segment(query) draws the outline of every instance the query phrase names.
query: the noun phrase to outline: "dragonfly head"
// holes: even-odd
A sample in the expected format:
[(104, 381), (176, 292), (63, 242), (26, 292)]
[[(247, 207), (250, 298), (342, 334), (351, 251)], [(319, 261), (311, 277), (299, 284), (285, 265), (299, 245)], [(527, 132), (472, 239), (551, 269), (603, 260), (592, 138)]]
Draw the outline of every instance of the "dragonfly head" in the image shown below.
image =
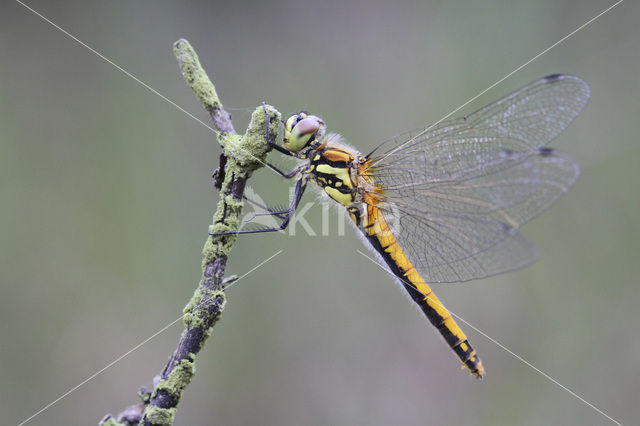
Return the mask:
[(324, 135), (326, 130), (326, 126), (323, 120), (316, 116), (308, 114), (304, 112), (300, 112), (290, 116), (285, 122), (283, 142), (286, 149), (294, 153), (297, 153), (307, 148), (319, 143), (319, 141)]

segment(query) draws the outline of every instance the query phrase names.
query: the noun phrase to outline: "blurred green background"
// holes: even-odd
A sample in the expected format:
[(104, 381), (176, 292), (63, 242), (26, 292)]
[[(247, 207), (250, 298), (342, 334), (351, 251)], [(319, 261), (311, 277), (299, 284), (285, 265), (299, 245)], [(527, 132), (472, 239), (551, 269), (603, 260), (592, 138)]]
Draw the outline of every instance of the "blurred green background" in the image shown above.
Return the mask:
[[(176, 318), (199, 282), (202, 247), (218, 196), (209, 179), (221, 151), (210, 131), (14, 1), (1, 6), (0, 89), (0, 227), (0, 410), (3, 424), (17, 424)], [(207, 123), (208, 117), (183, 81), (171, 51), (172, 43), (182, 36), (192, 42), (226, 106), (233, 107), (236, 129), (243, 130), (250, 110), (265, 100), (287, 114), (304, 108), (314, 112), (364, 152), (399, 132), (434, 122), (606, 8), (611, 2), (566, 0), (365, 2), (333, 1), (209, 2), (108, 1), (99, 2), (30, 0), (29, 5)], [(463, 371), (447, 346), (386, 274), (355, 252), (363, 246), (351, 228), (344, 236), (309, 236), (299, 227), (294, 238), (284, 234), (246, 236), (237, 242), (227, 272), (241, 275), (281, 249), (285, 251), (229, 289), (227, 310), (197, 362), (197, 374), (180, 405), (176, 422), (181, 425), (422, 424), (608, 424), (608, 420), (471, 328), (462, 324), (484, 361), (488, 377), (479, 383)], [(640, 274), (640, 146), (637, 133), (640, 104), (640, 4), (628, 0), (461, 111), (465, 114), (536, 78), (552, 73), (574, 73), (592, 86), (592, 100), (583, 113), (554, 144), (577, 159), (583, 171), (575, 187), (550, 210), (523, 229), (540, 250), (540, 261), (525, 270), (473, 283), (434, 286), (437, 293), (453, 312), (624, 424), (640, 418), (639, 278)], [(160, 371), (176, 344), (182, 326), (176, 324), (32, 420), (33, 425), (92, 424), (136, 401), (136, 391)], [(286, 204), (289, 183), (262, 169), (249, 184), (266, 200)], [(315, 229), (321, 229), (321, 207), (304, 216)], [(272, 161), (285, 167), (291, 162), (271, 153)]]

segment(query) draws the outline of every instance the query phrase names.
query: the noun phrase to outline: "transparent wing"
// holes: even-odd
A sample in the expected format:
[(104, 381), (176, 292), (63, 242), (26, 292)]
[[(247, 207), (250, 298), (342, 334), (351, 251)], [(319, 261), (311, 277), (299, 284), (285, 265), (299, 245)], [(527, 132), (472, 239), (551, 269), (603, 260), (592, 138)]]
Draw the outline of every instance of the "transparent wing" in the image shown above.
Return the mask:
[(384, 189), (383, 212), (402, 248), (428, 282), (453, 282), (481, 278), (519, 268), (533, 261), (536, 256), (535, 248), (516, 231), (520, 226), (547, 208), (574, 183), (579, 173), (578, 165), (568, 156), (544, 146), (564, 130), (583, 108), (589, 97), (589, 88), (583, 80), (573, 76), (553, 75), (536, 81), (464, 118), (441, 124), (409, 136), (404, 142), (392, 141), (388, 152), (373, 160), (371, 172), (374, 182)]

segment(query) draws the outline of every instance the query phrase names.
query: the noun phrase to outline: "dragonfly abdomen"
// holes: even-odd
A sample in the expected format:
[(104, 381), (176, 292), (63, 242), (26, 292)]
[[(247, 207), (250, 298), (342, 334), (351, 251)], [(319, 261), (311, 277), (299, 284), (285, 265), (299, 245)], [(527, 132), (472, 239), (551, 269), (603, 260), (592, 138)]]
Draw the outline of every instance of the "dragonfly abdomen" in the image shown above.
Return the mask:
[(444, 306), (423, 279), (406, 256), (402, 249), (398, 244), (380, 210), (373, 205), (368, 205), (367, 212), (366, 225), (360, 227), (366, 238), (376, 252), (380, 254), (391, 270), (398, 278), (413, 300), (421, 309), (429, 320), (437, 329), (447, 343), (473, 375), (481, 379), (484, 374), (484, 369), (480, 360), (464, 333), (455, 322), (450, 313)]

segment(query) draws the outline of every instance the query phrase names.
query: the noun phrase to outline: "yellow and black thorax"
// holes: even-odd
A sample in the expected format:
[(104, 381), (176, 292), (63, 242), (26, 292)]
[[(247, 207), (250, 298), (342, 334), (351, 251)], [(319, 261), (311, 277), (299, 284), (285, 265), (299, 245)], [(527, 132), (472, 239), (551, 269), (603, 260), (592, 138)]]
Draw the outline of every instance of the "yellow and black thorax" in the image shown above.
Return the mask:
[(358, 164), (361, 157), (358, 153), (329, 142), (322, 144), (309, 160), (309, 165), (307, 171), (310, 180), (319, 186), (326, 192), (328, 196), (343, 205), (348, 206), (355, 202), (357, 197), (358, 173)]
[(311, 181), (321, 187), (329, 197), (346, 207), (363, 200), (358, 195), (362, 193), (360, 172), (368, 160), (358, 152), (340, 143), (340, 136), (335, 134), (325, 134), (326, 127), (321, 118), (301, 112), (291, 116), (285, 123), (284, 135), (283, 139), (284, 147), (292, 156), (306, 161), (306, 165), (300, 169), (303, 179)]

